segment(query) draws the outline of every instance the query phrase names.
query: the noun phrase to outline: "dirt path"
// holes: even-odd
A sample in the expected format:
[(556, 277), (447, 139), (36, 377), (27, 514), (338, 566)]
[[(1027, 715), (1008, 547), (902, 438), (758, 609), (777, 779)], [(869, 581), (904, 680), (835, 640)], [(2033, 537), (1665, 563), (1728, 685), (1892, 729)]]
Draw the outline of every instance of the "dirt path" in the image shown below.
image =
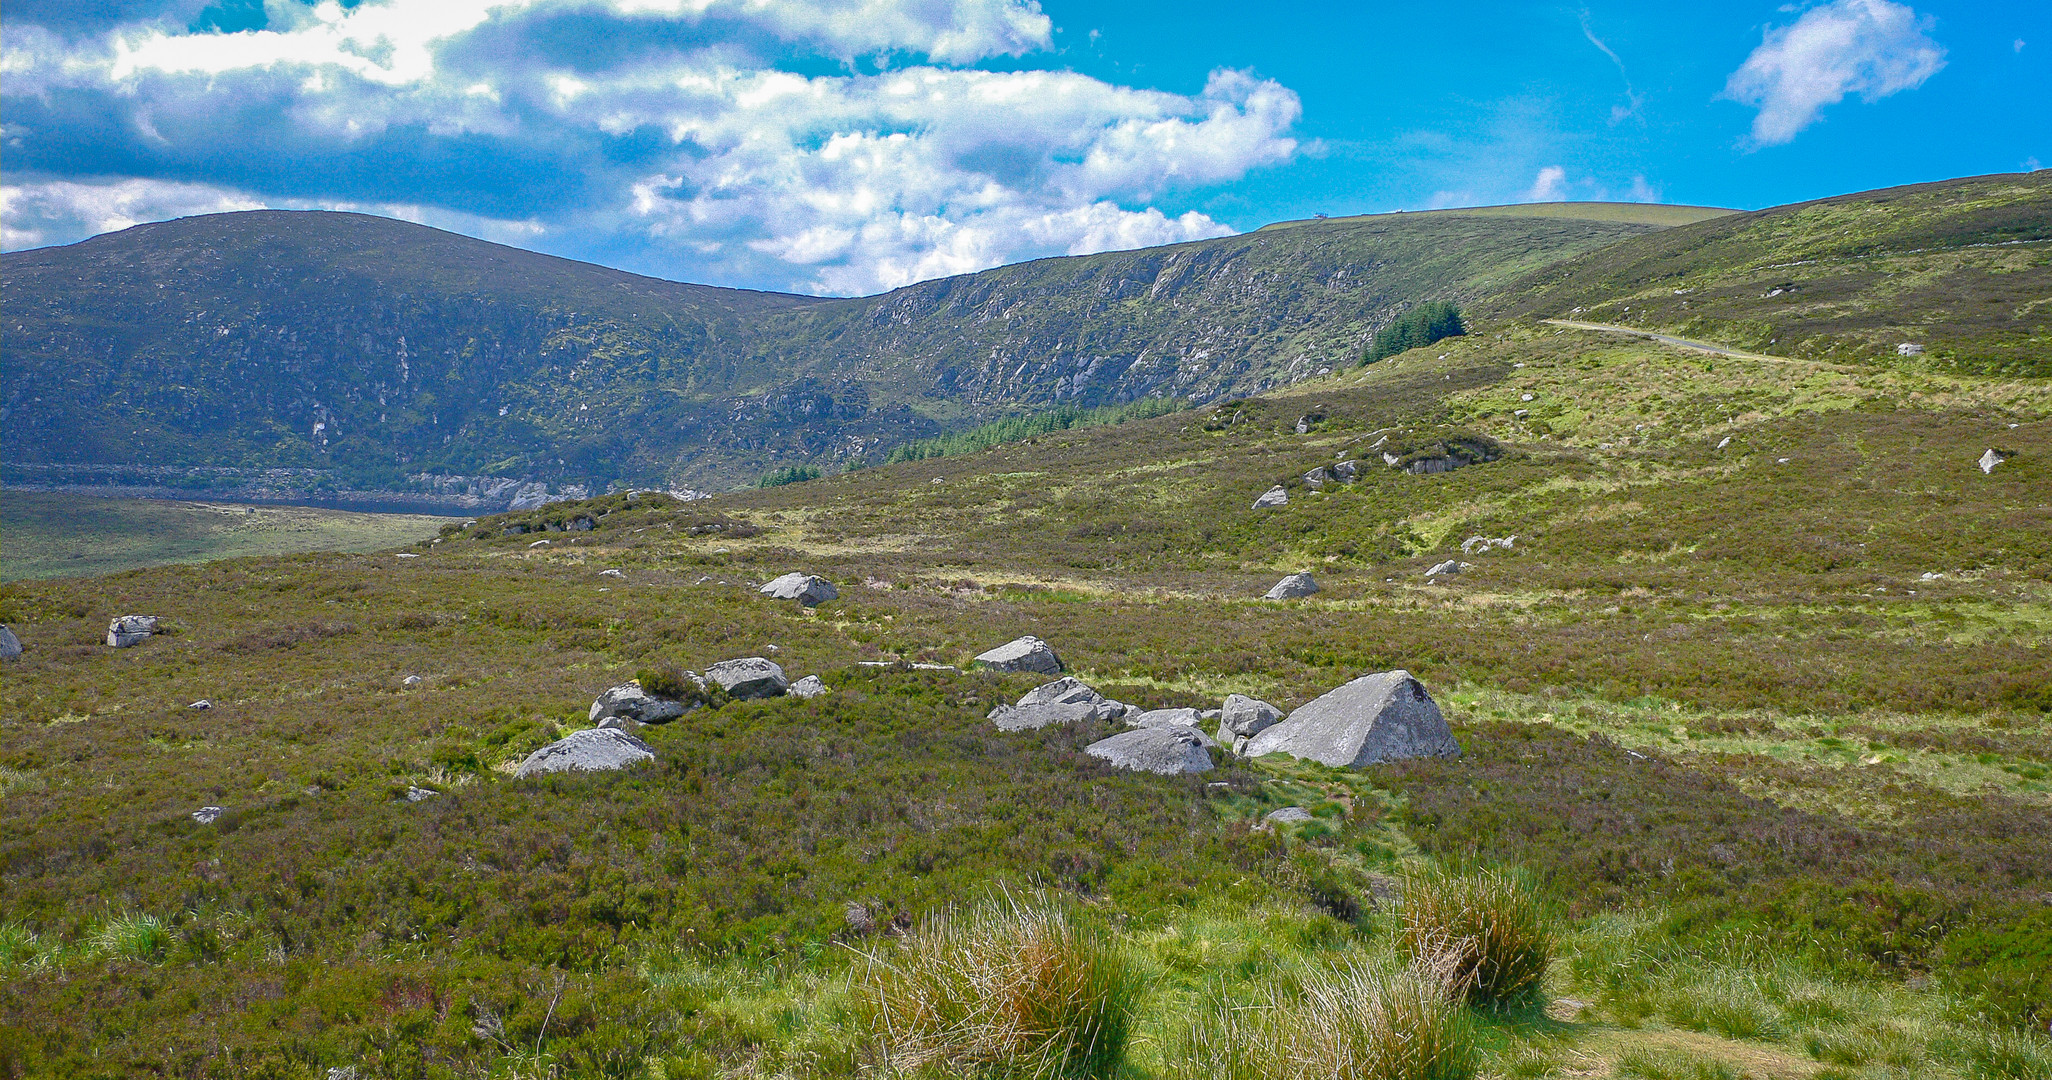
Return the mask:
[(1655, 332), (1618, 325), (1559, 319), (1545, 319), (1545, 323), (1565, 328), (1589, 331), (1625, 334), (1681, 348), (1729, 358), (1792, 364), (1814, 364), (1812, 362), (1725, 348), (1712, 344)]

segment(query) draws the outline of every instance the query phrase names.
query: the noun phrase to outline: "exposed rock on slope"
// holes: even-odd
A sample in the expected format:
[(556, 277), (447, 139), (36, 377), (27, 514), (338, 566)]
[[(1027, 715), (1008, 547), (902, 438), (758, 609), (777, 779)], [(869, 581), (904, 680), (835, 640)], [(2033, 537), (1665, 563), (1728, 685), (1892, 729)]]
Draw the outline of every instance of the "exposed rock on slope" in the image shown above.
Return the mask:
[(1360, 677), (1296, 709), (1285, 720), (1248, 739), (1245, 749), (1247, 757), (1281, 753), (1335, 767), (1353, 767), (1423, 756), (1457, 756), (1460, 751), (1441, 712), (1423, 685), (1402, 669)]

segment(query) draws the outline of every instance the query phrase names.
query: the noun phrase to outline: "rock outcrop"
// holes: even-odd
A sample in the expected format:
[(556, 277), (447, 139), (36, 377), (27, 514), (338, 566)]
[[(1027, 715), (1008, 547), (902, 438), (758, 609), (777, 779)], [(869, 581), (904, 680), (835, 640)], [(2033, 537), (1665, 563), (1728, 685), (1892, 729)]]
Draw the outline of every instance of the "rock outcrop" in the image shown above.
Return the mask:
[[(588, 713), (588, 721), (595, 724), (605, 719), (617, 717), (643, 724), (659, 724), (674, 720), (698, 705), (662, 698), (651, 694), (638, 683), (627, 683), (612, 687), (604, 692), (593, 702)], [(695, 675), (690, 675), (703, 689), (704, 679)]]
[(998, 705), (987, 715), (1001, 731), (1012, 732), (1038, 729), (1054, 725), (1076, 723), (1098, 718), (1098, 705), (1092, 702), (1040, 702), (1022, 706)]
[(1096, 742), (1085, 748), (1085, 752), (1120, 768), (1166, 775), (1198, 773), (1210, 770), (1213, 766), (1204, 735), (1192, 728), (1177, 726), (1136, 728)]
[(1272, 823), (1299, 823), (1313, 820), (1313, 815), (1303, 808), (1298, 806), (1291, 806), (1278, 809), (1265, 815), (1264, 821)]
[(1253, 504), (1253, 509), (1260, 509), (1271, 508), (1286, 505), (1289, 499), (1286, 489), (1280, 484), (1265, 491)]
[(974, 661), (991, 669), (1004, 672), (1029, 672), (1054, 675), (1061, 672), (1064, 666), (1055, 652), (1047, 643), (1036, 637), (1027, 635), (976, 656)]
[(1221, 710), (1215, 738), (1219, 744), (1228, 748), (1235, 754), (1244, 754), (1247, 740), (1277, 724), (1282, 718), (1281, 711), (1269, 703), (1240, 694), (1232, 694), (1227, 697)]
[(1426, 571), (1425, 576), (1429, 578), (1434, 577), (1459, 575), (1464, 567), (1458, 560), (1447, 560), (1432, 567)]
[(1353, 767), (1426, 756), (1456, 756), (1461, 752), (1441, 712), (1423, 685), (1402, 669), (1360, 677), (1296, 709), (1285, 719), (1247, 740), (1245, 754), (1252, 757), (1281, 753), (1335, 767)]
[(1991, 474), (1996, 468), (2007, 460), (2011, 456), (1991, 448), (1985, 451), (1983, 455), (1978, 459), (1977, 465), (1984, 474)]
[(1310, 573), (1295, 573), (1282, 578), (1263, 595), (1266, 600), (1282, 600), (1299, 598), (1319, 592), (1319, 588)]
[(159, 620), (156, 616), (124, 615), (113, 619), (110, 623), (105, 642), (111, 647), (123, 648), (132, 646), (150, 638), (156, 631)]
[(817, 675), (808, 675), (791, 684), (787, 693), (802, 699), (809, 699), (829, 693), (830, 690)]
[(571, 771), (612, 771), (655, 759), (653, 749), (643, 741), (623, 731), (606, 728), (595, 728), (577, 732), (537, 750), (524, 759), (515, 772), (515, 778), (526, 778), (549, 773)]
[(226, 812), (225, 808), (211, 805), (201, 807), (190, 815), (195, 821), (203, 825), (211, 824)]
[(1185, 727), (1197, 730), (1203, 721), (1199, 710), (1192, 708), (1164, 708), (1144, 711), (1126, 716), (1123, 722), (1132, 727), (1151, 727), (1162, 728)]
[(16, 660), (22, 655), (23, 649), (18, 639), (9, 626), (0, 623), (0, 661), (11, 661)]
[(792, 572), (780, 576), (761, 586), (759, 590), (763, 595), (782, 600), (794, 600), (807, 608), (838, 598), (838, 591), (831, 582), (823, 578), (798, 572)]
[(780, 666), (763, 657), (750, 657), (722, 661), (707, 668), (706, 678), (719, 685), (733, 697), (741, 699), (755, 699), (781, 696), (790, 686)]

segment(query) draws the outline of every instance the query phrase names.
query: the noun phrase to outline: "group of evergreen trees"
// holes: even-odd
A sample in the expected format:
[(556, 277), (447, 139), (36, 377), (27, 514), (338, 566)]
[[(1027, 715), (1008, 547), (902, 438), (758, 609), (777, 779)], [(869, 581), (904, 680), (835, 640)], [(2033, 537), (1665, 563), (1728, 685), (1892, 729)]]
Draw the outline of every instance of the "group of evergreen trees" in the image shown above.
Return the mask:
[(1398, 317), (1387, 327), (1376, 334), (1364, 357), (1364, 362), (1372, 363), (1414, 348), (1426, 346), (1448, 337), (1465, 335), (1466, 331), (1458, 305), (1443, 301), (1429, 301), (1420, 304)]

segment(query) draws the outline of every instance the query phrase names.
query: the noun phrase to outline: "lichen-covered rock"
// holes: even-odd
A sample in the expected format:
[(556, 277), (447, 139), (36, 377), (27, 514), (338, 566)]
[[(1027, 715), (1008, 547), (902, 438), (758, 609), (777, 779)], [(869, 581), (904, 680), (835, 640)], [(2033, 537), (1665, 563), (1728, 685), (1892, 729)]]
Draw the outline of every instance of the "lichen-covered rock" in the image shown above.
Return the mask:
[(1018, 700), (1017, 705), (1021, 707), (1050, 703), (1085, 703), (1094, 704), (1105, 700), (1099, 692), (1071, 675), (1042, 685), (1029, 691)]
[(595, 728), (576, 732), (529, 755), (516, 770), (515, 777), (520, 778), (565, 771), (612, 771), (655, 759), (653, 748), (638, 738), (617, 729)]
[(1212, 769), (1213, 765), (1204, 736), (1193, 728), (1177, 726), (1135, 728), (1086, 746), (1085, 752), (1120, 768), (1166, 775), (1198, 773)]
[(1075, 723), (1099, 718), (1098, 703), (1085, 701), (1073, 702), (1050, 701), (1017, 706), (1000, 704), (987, 715), (1001, 731), (1013, 732), (1038, 729), (1054, 725)]
[(1319, 588), (1310, 573), (1295, 573), (1287, 576), (1276, 583), (1263, 597), (1268, 600), (1282, 600), (1299, 598), (1319, 592)]
[(1264, 820), (1273, 823), (1299, 823), (1313, 820), (1313, 815), (1299, 805), (1277, 809), (1264, 816)]
[(1286, 489), (1280, 484), (1269, 489), (1256, 499), (1253, 505), (1253, 509), (1260, 509), (1271, 508), (1286, 505), (1289, 499)]
[(780, 696), (788, 690), (789, 685), (780, 666), (763, 657), (749, 657), (722, 661), (711, 666), (706, 673), (707, 679), (719, 685), (733, 697), (741, 699), (754, 699)]
[(106, 640), (110, 647), (123, 648), (132, 646), (150, 638), (156, 631), (159, 620), (156, 616), (126, 615), (115, 618), (110, 622)]
[[(658, 724), (672, 721), (698, 705), (658, 697), (649, 693), (638, 683), (627, 683), (612, 687), (601, 694), (593, 703), (588, 712), (588, 720), (595, 724), (607, 718), (617, 717), (645, 724)], [(703, 685), (703, 679), (694, 675), (693, 679)]]
[(1285, 719), (1247, 740), (1244, 753), (1252, 758), (1278, 752), (1336, 767), (1353, 767), (1426, 756), (1456, 756), (1461, 752), (1441, 712), (1424, 687), (1406, 671), (1397, 670), (1360, 677), (1296, 709)]
[(976, 656), (975, 661), (991, 669), (1006, 672), (1031, 672), (1051, 675), (1061, 673), (1063, 665), (1056, 653), (1047, 643), (1034, 636), (1026, 635)]
[(759, 592), (776, 599), (795, 600), (804, 606), (811, 607), (838, 598), (838, 590), (828, 579), (793, 571), (780, 576), (761, 586)]
[(1236, 754), (1244, 754), (1247, 740), (1278, 723), (1282, 717), (1281, 711), (1268, 703), (1245, 695), (1233, 694), (1226, 698), (1220, 713), (1216, 737), (1218, 743), (1229, 748)]
[(791, 684), (787, 693), (802, 699), (809, 699), (829, 693), (830, 690), (817, 675), (808, 675)]

